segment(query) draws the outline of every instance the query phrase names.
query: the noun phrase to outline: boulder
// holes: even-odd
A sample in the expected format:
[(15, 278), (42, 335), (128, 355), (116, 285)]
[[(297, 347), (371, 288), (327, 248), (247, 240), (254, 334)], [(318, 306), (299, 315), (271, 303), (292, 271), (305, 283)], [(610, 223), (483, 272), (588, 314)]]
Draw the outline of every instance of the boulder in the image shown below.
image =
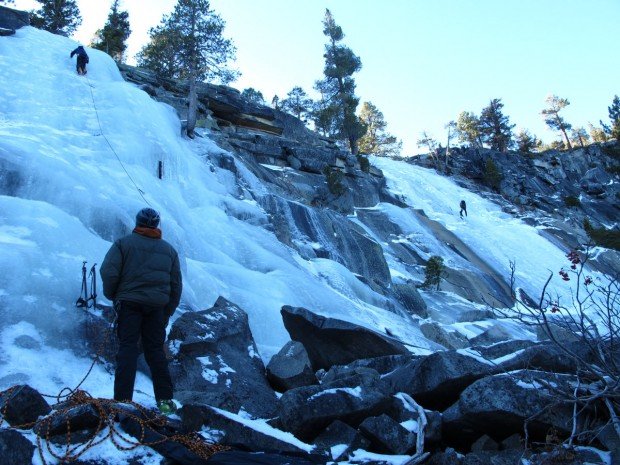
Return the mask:
[(408, 431), (386, 414), (365, 419), (359, 426), (360, 432), (371, 441), (371, 450), (380, 453), (384, 453), (398, 455), (403, 455), (415, 449), (416, 441), (416, 435)]
[(410, 314), (418, 316), (422, 318), (428, 318), (427, 305), (414, 285), (410, 284), (392, 284), (391, 289), (397, 299)]
[[(521, 460), (523, 455), (523, 451), (510, 450), (505, 451), (485, 451), (473, 452), (466, 455), (460, 463), (460, 465), (514, 465), (523, 463)], [(539, 462), (527, 462), (530, 463), (541, 463)]]
[(186, 404), (179, 411), (182, 421), (182, 427), (184, 431), (201, 431), (209, 435), (211, 439), (221, 445), (252, 451), (277, 451), (287, 453), (307, 453), (306, 449), (301, 448), (294, 443), (301, 445), (299, 441), (290, 435), (290, 442), (278, 438), (284, 438), (287, 434), (263, 424), (259, 430), (250, 422), (244, 423), (240, 417), (210, 406), (197, 404)]
[(327, 451), (333, 460), (338, 461), (345, 460), (349, 454), (358, 449), (368, 450), (371, 442), (361, 434), (357, 429), (353, 428), (342, 421), (336, 420), (327, 427), (313, 442), (318, 449)]
[(4, 29), (5, 33), (1, 35), (10, 35), (14, 34), (16, 30), (22, 27), (30, 25), (30, 20), (28, 12), (16, 10), (4, 6), (0, 6), (0, 29)]
[(459, 454), (452, 448), (449, 448), (444, 451), (435, 453), (430, 456), (427, 462), (424, 463), (427, 465), (462, 465), (463, 455)]
[(356, 373), (347, 378), (341, 379), (332, 383), (291, 389), (283, 394), (279, 402), (279, 423), (283, 429), (289, 431), (302, 440), (311, 440), (318, 436), (325, 428), (336, 420), (343, 421), (351, 426), (356, 427), (367, 417), (381, 414), (389, 404), (390, 398), (387, 385), (377, 375), (363, 374)]
[(504, 341), (486, 346), (474, 346), (469, 349), (472, 353), (478, 354), (483, 358), (497, 364), (502, 363), (503, 360), (507, 360), (520, 353), (525, 349), (536, 345), (535, 342), (528, 340), (511, 340), (509, 341)]
[[(418, 423), (419, 415), (418, 411), (409, 404), (405, 399), (402, 393), (398, 393), (392, 397), (390, 405), (384, 412), (408, 430), (417, 433), (418, 429)], [(425, 443), (437, 444), (441, 441), (442, 433), (442, 416), (440, 412), (428, 410), (424, 410), (427, 422), (424, 432)]]
[(18, 385), (12, 387), (7, 390), (0, 393), (0, 413), (8, 424), (15, 428), (24, 429), (30, 429), (40, 416), (46, 416), (52, 409), (40, 393), (28, 385)]
[(259, 355), (249, 327), (247, 313), (221, 296), (211, 309), (197, 312), (186, 312), (174, 322), (169, 337), (170, 350), (176, 355), (170, 366), (171, 375), (175, 381), (175, 398), (184, 403), (194, 403), (211, 405), (236, 412), (242, 409), (255, 416), (266, 418), (274, 416), (277, 404), (275, 393), (267, 381), (264, 365)]
[(302, 343), (306, 349), (314, 370), (322, 368), (327, 369), (334, 365), (344, 365), (359, 359), (378, 357), (387, 355), (410, 354), (409, 350), (397, 340), (364, 327), (348, 322), (318, 315), (304, 308), (298, 307), (284, 306), (281, 311), (285, 327), (288, 331), (292, 339)]
[[(127, 405), (122, 407), (123, 413), (120, 414), (120, 425), (123, 431), (142, 443), (147, 444), (155, 451), (176, 464), (183, 465), (211, 465), (206, 456), (199, 455), (184, 444), (171, 438), (178, 433), (178, 429), (168, 423), (163, 424), (158, 421), (154, 421), (156, 418), (146, 411), (138, 410), (132, 406)], [(207, 455), (217, 452), (218, 448), (213, 448), (203, 440), (201, 445), (196, 437), (192, 445), (194, 450), (199, 449), (203, 446)]]
[(499, 450), (499, 444), (490, 437), (485, 434), (478, 439), (472, 444), (471, 449), (472, 452), (495, 451)]
[(345, 383), (347, 386), (354, 387), (359, 385), (355, 383), (360, 383), (368, 379), (379, 379), (380, 377), (378, 372), (372, 368), (357, 366), (351, 367), (347, 366), (335, 366), (321, 376), (321, 384), (331, 384), (335, 382)]
[(567, 375), (556, 375), (548, 373), (522, 370), (508, 374), (498, 374), (478, 380), (464, 390), (456, 403), (444, 412), (443, 419), (444, 433), (447, 437), (458, 441), (473, 440), (483, 434), (490, 435), (495, 441), (500, 441), (515, 433), (522, 433), (525, 419), (531, 419), (528, 425), (530, 440), (544, 440), (544, 436), (550, 427), (554, 427), (562, 434), (569, 434), (572, 423), (572, 407), (565, 405), (557, 405), (557, 396), (545, 388), (545, 383), (553, 383), (556, 387), (569, 382), (574, 378)]
[[(529, 369), (545, 371), (557, 373), (565, 373), (569, 374), (577, 372), (577, 362), (556, 345), (551, 343), (539, 344), (524, 349), (513, 357), (506, 360), (500, 364), (500, 368), (506, 372), (523, 369)], [(577, 343), (567, 342), (566, 347), (578, 354), (583, 360), (590, 361), (591, 357), (587, 354), (587, 349), (583, 343)]]
[(279, 352), (272, 357), (267, 366), (267, 378), (275, 390), (282, 392), (293, 388), (310, 385), (319, 383), (312, 369), (308, 355), (304, 347), (301, 343), (294, 341), (289, 341)]
[(68, 432), (74, 433), (81, 430), (97, 428), (101, 420), (98, 412), (92, 404), (85, 404), (64, 410), (56, 411), (53, 414), (38, 422), (34, 429), (35, 433), (41, 437), (46, 437), (66, 434)]
[(33, 462), (33, 457), (35, 448), (32, 443), (17, 431), (8, 429), (0, 429), (0, 462), (9, 465), (31, 465)]
[(477, 336), (473, 338), (469, 341), (471, 345), (491, 345), (499, 342), (511, 340), (513, 337), (509, 330), (506, 329), (502, 323), (496, 323), (487, 329)]
[(404, 392), (413, 397), (420, 405), (433, 410), (442, 410), (456, 401), (463, 390), (473, 382), (491, 373), (493, 368), (490, 364), (484, 363), (476, 358), (452, 350), (448, 351), (437, 352), (421, 359), (415, 360), (385, 376), (385, 380), (390, 383), (393, 392)]
[(443, 328), (440, 324), (434, 322), (430, 323), (425, 323), (419, 326), (423, 335), (428, 339), (439, 344), (447, 349), (457, 349), (469, 347), (470, 343), (466, 337), (455, 331), (449, 332)]
[(328, 371), (322, 370), (317, 371), (317, 377), (320, 373), (319, 379), (324, 383), (326, 375), (328, 380), (341, 378), (341, 374), (345, 374), (360, 368), (367, 368), (372, 369), (381, 375), (390, 373), (411, 361), (420, 357), (411, 354), (403, 355), (392, 355), (356, 360), (345, 365), (333, 365)]
[(326, 465), (325, 457), (315, 455), (303, 454), (291, 454), (262, 452), (252, 452), (236, 450), (230, 450), (217, 453), (210, 458), (208, 462), (209, 465)]
[(516, 433), (501, 441), (501, 450), (519, 449), (523, 449), (524, 445), (523, 440), (520, 434)]

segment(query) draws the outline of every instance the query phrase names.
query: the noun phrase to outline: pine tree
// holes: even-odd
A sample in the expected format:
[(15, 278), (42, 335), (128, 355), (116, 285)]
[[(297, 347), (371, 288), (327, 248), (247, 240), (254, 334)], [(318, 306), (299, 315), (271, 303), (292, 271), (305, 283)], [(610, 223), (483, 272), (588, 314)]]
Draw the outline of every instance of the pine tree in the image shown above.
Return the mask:
[(429, 258), (426, 264), (425, 273), (425, 280), (421, 287), (426, 288), (435, 288), (435, 290), (440, 290), (441, 279), (447, 277), (446, 267), (443, 258), (439, 256), (434, 255)]
[(532, 135), (528, 130), (522, 129), (517, 133), (516, 138), (517, 147), (519, 152), (527, 154), (531, 154), (540, 144), (540, 140), (538, 140), (536, 136)]
[(262, 93), (254, 88), (246, 88), (241, 92), (241, 96), (245, 99), (252, 103), (263, 105), (265, 105), (265, 101)]
[(370, 154), (381, 156), (399, 156), (402, 149), (402, 141), (398, 141), (396, 137), (386, 132), (387, 124), (381, 111), (374, 105), (370, 102), (364, 102), (360, 111), (359, 119), (366, 128), (366, 132), (359, 140), (359, 153)]
[(615, 95), (611, 106), (608, 107), (608, 112), (611, 123), (611, 126), (606, 125), (601, 121), (601, 125), (607, 134), (619, 141), (620, 141), (620, 98), (616, 95)]
[(42, 7), (32, 14), (31, 21), (32, 26), (60, 35), (69, 36), (81, 25), (82, 21), (79, 9), (75, 0), (36, 0)]
[(559, 115), (559, 112), (571, 103), (566, 98), (560, 98), (556, 95), (552, 95), (547, 97), (545, 101), (548, 105), (548, 108), (542, 110), (542, 114), (547, 125), (552, 129), (559, 130), (562, 134), (568, 149), (572, 149), (572, 147), (567, 132), (573, 127), (565, 121), (563, 117)]
[(429, 155), (433, 160), (436, 167), (438, 166), (438, 142), (433, 138), (424, 130), (421, 135), (420, 139), (417, 140), (417, 147), (425, 147), (429, 150)]
[[(326, 9), (323, 32), (329, 39), (325, 47), (325, 57), (324, 79), (315, 83), (315, 88), (322, 94), (323, 98), (315, 110), (315, 125), (317, 119), (322, 120), (320, 124), (330, 130), (329, 135), (347, 142), (352, 153), (357, 154), (357, 142), (364, 132), (364, 127), (359, 121), (355, 113), (359, 100), (355, 95), (355, 82), (352, 75), (361, 69), (361, 60), (347, 47), (338, 43), (344, 38), (341, 27), (336, 24), (330, 11)], [(326, 124), (326, 118), (335, 118), (335, 122), (331, 124)]]
[(479, 119), (473, 112), (461, 112), (458, 117), (456, 124), (456, 130), (459, 142), (465, 143), (472, 147), (478, 148), (482, 147), (482, 136)]
[(586, 131), (584, 127), (579, 127), (571, 130), (571, 135), (572, 141), (575, 145), (579, 144), (583, 148), (588, 142), (589, 144), (590, 137)]
[[(171, 15), (163, 18), (161, 26), (153, 30), (155, 37), (151, 34), (151, 43), (142, 49), (139, 62), (155, 70), (162, 68), (157, 62), (157, 54), (162, 53), (168, 60), (166, 66), (175, 66), (173, 77), (184, 78), (189, 81), (189, 104), (187, 126), (187, 135), (193, 138), (196, 123), (197, 105), (197, 95), (196, 86), (197, 82), (217, 78), (224, 84), (236, 79), (238, 73), (227, 68), (226, 63), (235, 57), (235, 48), (230, 40), (223, 37), (225, 22), (211, 8), (208, 0), (178, 0)], [(153, 41), (157, 39), (160, 43), (154, 46)]]
[(281, 110), (285, 111), (292, 114), (299, 119), (305, 122), (306, 116), (311, 112), (313, 105), (312, 99), (308, 97), (305, 91), (300, 86), (295, 86), (292, 90), (287, 93), (287, 97), (281, 101)]
[(271, 103), (274, 109), (279, 110), (280, 108), (280, 99), (278, 95), (274, 95), (274, 96), (272, 99)]
[(608, 135), (603, 128), (596, 127), (590, 123), (589, 126), (589, 134), (594, 143), (599, 143), (606, 142), (610, 139)]
[(91, 47), (105, 52), (117, 61), (122, 62), (124, 57), (124, 53), (127, 47), (126, 42), (131, 33), (130, 25), (127, 11), (119, 11), (119, 0), (114, 0), (111, 6), (107, 21), (103, 28), (96, 32), (96, 39), (91, 43)]
[(181, 39), (177, 31), (166, 27), (167, 17), (164, 17), (161, 24), (149, 30), (150, 41), (141, 50), (136, 56), (138, 66), (152, 70), (160, 77), (170, 79), (174, 78), (179, 79), (188, 78), (182, 65), (178, 51)]
[(512, 143), (512, 130), (515, 125), (509, 123), (509, 118), (502, 113), (503, 104), (500, 99), (492, 99), (487, 107), (482, 110), (479, 122), (480, 132), (482, 136), (482, 140), (488, 144), (491, 149), (502, 152), (506, 152)]

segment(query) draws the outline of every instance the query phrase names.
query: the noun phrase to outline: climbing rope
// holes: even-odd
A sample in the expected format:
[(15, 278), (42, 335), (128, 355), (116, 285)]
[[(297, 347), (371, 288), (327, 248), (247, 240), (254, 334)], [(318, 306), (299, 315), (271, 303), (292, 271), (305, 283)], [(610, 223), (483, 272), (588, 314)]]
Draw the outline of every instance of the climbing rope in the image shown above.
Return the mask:
[(147, 205), (152, 206), (145, 197), (144, 192), (138, 186), (125, 167), (119, 156), (106, 136), (103, 131), (101, 122), (99, 117), (99, 113), (95, 101), (93, 91), (93, 86), (91, 82), (87, 76), (85, 76), (90, 90), (91, 99), (97, 120), (101, 135), (104, 139), (112, 152), (113, 152), (121, 166), (127, 175), (130, 180), (133, 184), (140, 195)]
[[(37, 449), (43, 465), (49, 465), (44, 454), (44, 448), (62, 464), (75, 461), (88, 450), (102, 443), (108, 438), (119, 451), (130, 451), (140, 446), (152, 447), (167, 441), (178, 442), (204, 460), (208, 460), (215, 453), (229, 449), (228, 447), (209, 443), (196, 433), (175, 434), (168, 436), (157, 431), (166, 425), (167, 418), (135, 402), (126, 401), (122, 403), (109, 399), (92, 397), (88, 392), (80, 388), (99, 361), (114, 329), (116, 318), (114, 318), (101, 341), (87, 373), (74, 388), (65, 387), (56, 395), (40, 394), (44, 397), (57, 399), (52, 413), (35, 421), (18, 425), (8, 425), (12, 429), (33, 429), (36, 435)], [(80, 406), (91, 406), (97, 414), (99, 421), (95, 429), (90, 431), (88, 438), (75, 444), (72, 440), (72, 432), (69, 411)], [(56, 442), (52, 440), (52, 427), (58, 417), (66, 425), (64, 453), (58, 453), (51, 445)], [(120, 416), (140, 426), (140, 433), (136, 435), (139, 439), (130, 439), (117, 428), (116, 421)], [(5, 399), (0, 415), (0, 426), (1, 428), (7, 415), (9, 400), (18, 385), (0, 392), (0, 400)], [(161, 434), (162, 438), (151, 442), (145, 440), (148, 430)], [(128, 411), (127, 405), (133, 406), (134, 411)]]
[[(121, 403), (110, 399), (94, 398), (84, 390), (75, 390), (63, 403), (59, 403), (51, 414), (33, 422), (10, 426), (13, 429), (34, 429), (39, 456), (43, 465), (49, 465), (44, 453), (44, 449), (62, 464), (75, 461), (87, 451), (109, 439), (119, 451), (130, 451), (142, 446), (153, 447), (168, 441), (180, 443), (203, 460), (208, 460), (213, 454), (230, 449), (229, 447), (209, 443), (196, 433), (177, 433), (169, 435), (160, 432), (167, 424), (167, 418), (137, 403), (128, 401)], [(90, 406), (96, 412), (99, 419), (97, 426), (90, 431), (87, 439), (80, 441), (73, 441), (69, 411), (81, 406)], [(57, 436), (52, 436), (54, 425), (63, 424), (66, 429), (63, 453), (58, 451), (51, 445), (60, 443)], [(129, 437), (117, 427), (117, 418), (122, 418), (122, 422), (131, 422), (135, 425), (139, 425), (139, 433), (133, 434), (134, 438)], [(150, 430), (162, 438), (149, 441), (145, 440)], [(2, 426), (9, 402), (5, 402), (0, 419), (0, 426)], [(16, 386), (0, 393), (0, 397), (10, 397)]]

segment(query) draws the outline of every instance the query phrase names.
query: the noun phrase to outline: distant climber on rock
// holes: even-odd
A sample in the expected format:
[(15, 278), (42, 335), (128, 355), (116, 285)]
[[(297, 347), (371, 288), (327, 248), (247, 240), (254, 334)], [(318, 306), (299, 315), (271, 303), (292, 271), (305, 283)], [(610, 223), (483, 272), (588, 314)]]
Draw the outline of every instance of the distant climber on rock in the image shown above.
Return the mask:
[(460, 203), (460, 215), (461, 219), (463, 217), (463, 213), (465, 213), (466, 218), (467, 216), (466, 202), (463, 200), (461, 200)]
[(131, 234), (116, 240), (107, 253), (100, 269), (104, 295), (113, 302), (117, 313), (117, 331), (119, 346), (117, 355), (114, 388), (114, 400), (121, 401), (132, 401), (139, 352), (138, 342), (141, 337), (146, 361), (150, 368), (156, 402), (160, 411), (165, 414), (173, 413), (176, 409), (173, 399), (173, 386), (164, 349), (166, 324), (180, 302), (182, 287), (182, 279), (178, 255), (172, 245), (162, 239), (159, 213), (151, 208), (143, 208), (136, 216), (136, 225)]
[(80, 45), (75, 49), (71, 52), (70, 57), (71, 59), (75, 55), (77, 55), (77, 59), (76, 70), (79, 75), (84, 75), (87, 73), (86, 68), (86, 64), (89, 63), (89, 58), (84, 48)]

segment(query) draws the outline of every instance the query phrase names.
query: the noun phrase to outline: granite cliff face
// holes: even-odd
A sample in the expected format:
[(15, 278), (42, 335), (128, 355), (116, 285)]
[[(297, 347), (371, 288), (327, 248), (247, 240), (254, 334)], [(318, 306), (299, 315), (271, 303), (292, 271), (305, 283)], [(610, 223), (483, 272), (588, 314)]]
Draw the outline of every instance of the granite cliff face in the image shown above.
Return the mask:
[[(574, 248), (592, 241), (584, 228), (584, 220), (588, 221), (592, 227), (617, 232), (620, 228), (620, 143), (613, 141), (601, 144), (595, 144), (562, 152), (554, 150), (533, 154), (514, 152), (503, 153), (487, 149), (455, 148), (450, 150), (446, 169), (445, 150), (436, 160), (428, 155), (412, 158), (410, 162), (434, 169), (451, 177), (459, 184), (497, 202), (508, 212), (539, 228), (567, 248)], [(594, 261), (603, 272), (612, 274), (620, 268), (618, 253), (610, 250), (605, 252)], [(489, 165), (496, 167), (498, 175), (494, 177), (489, 172)]]

